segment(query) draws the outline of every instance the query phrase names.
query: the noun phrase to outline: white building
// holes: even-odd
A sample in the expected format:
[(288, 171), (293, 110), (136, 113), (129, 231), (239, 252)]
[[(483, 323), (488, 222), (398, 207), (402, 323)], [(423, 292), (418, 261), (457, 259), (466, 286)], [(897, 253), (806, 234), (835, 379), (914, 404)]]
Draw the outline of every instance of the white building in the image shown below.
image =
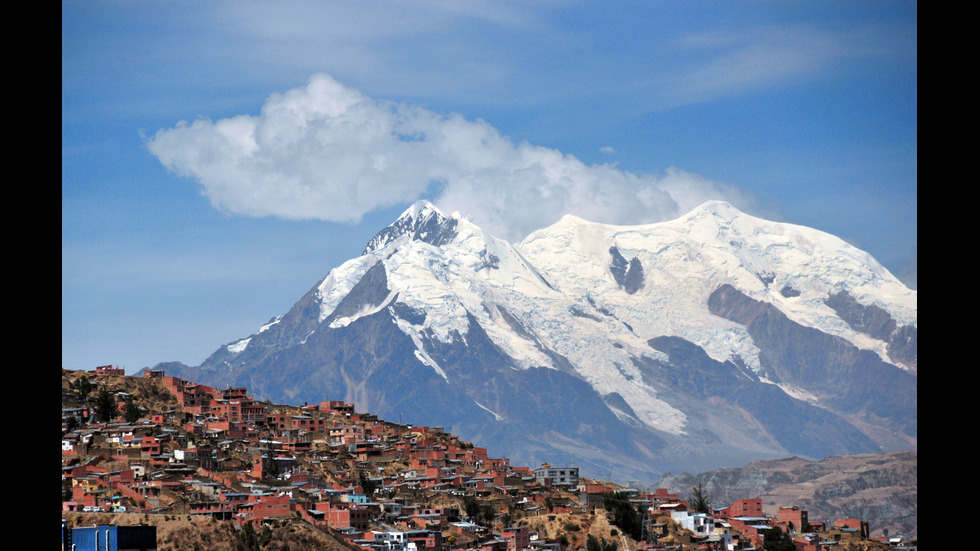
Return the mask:
[(546, 480), (550, 480), (553, 486), (566, 486), (577, 487), (579, 482), (579, 469), (576, 467), (568, 467), (560, 468), (552, 467), (546, 463), (541, 467), (534, 470), (534, 478), (540, 481)]
[(397, 531), (389, 531), (385, 532), (377, 531), (371, 531), (374, 537), (374, 541), (371, 545), (371, 549), (382, 549), (386, 551), (418, 551), (415, 542), (408, 541), (405, 532)]
[(683, 527), (701, 536), (707, 536), (713, 532), (714, 524), (714, 518), (704, 513), (692, 513), (688, 511), (673, 511), (671, 514), (672, 519)]

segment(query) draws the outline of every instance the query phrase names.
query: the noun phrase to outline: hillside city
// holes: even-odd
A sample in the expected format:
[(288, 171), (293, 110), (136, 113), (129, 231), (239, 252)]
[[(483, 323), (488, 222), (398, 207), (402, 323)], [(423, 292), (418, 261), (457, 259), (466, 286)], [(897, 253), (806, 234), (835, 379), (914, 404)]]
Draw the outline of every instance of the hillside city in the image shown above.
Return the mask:
[[(62, 371), (62, 536), (64, 549), (124, 548), (135, 549), (319, 549), (386, 551), (476, 550), (481, 551), (597, 551), (673, 549), (735, 550), (764, 549), (815, 551), (859, 549), (915, 549), (916, 543), (896, 538), (871, 538), (867, 520), (851, 518), (816, 521), (797, 505), (764, 512), (761, 498), (747, 498), (719, 505), (697, 487), (686, 500), (664, 488), (646, 491), (579, 476), (579, 468), (567, 465), (517, 466), (451, 434), (442, 428), (387, 422), (328, 396), (316, 404), (278, 405), (253, 399), (246, 388), (215, 388), (167, 375), (163, 370), (145, 370), (142, 377), (127, 376), (121, 368), (102, 366), (89, 371)], [(224, 542), (194, 539), (196, 527), (162, 537), (163, 523), (178, 518), (228, 529)], [(307, 548), (286, 536), (302, 529), (315, 535)], [(135, 517), (138, 522), (112, 522), (123, 517)]]

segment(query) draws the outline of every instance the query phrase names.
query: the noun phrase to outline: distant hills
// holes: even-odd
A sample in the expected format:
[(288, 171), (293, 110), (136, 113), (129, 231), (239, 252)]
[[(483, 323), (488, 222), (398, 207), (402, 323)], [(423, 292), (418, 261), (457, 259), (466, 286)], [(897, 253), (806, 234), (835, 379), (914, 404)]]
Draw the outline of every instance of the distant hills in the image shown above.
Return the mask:
[(753, 462), (741, 467), (721, 469), (697, 474), (666, 474), (656, 485), (687, 496), (693, 487), (702, 484), (716, 506), (721, 508), (741, 498), (762, 498), (764, 512), (774, 515), (780, 506), (797, 506), (808, 511), (810, 522), (829, 521), (850, 517), (868, 521), (873, 535), (905, 536), (908, 541), (917, 539), (917, 451), (895, 452), (828, 457), (820, 461), (807, 461), (796, 457), (778, 460)]

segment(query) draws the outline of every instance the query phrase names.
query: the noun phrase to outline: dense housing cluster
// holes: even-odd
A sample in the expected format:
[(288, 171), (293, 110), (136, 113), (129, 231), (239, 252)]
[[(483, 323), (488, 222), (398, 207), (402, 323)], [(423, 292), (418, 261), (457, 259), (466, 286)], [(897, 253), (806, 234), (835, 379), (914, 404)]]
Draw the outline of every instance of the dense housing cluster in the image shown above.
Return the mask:
[[(806, 511), (795, 507), (781, 508), (774, 517), (763, 514), (761, 498), (739, 500), (726, 507), (698, 512), (678, 495), (662, 488), (647, 492), (579, 477), (578, 467), (544, 465), (534, 469), (489, 456), (488, 450), (458, 439), (440, 428), (389, 423), (369, 414), (356, 412), (353, 404), (332, 400), (300, 406), (274, 405), (253, 400), (245, 388), (218, 389), (168, 376), (158, 369), (144, 372), (144, 389), (160, 389), (156, 403), (170, 406), (159, 411), (136, 405), (150, 398), (119, 391), (106, 399), (107, 380), (124, 378), (120, 370), (105, 365), (88, 373), (96, 382), (76, 376), (70, 386), (76, 396), (100, 395), (93, 404), (80, 399), (62, 406), (63, 511), (204, 515), (242, 527), (277, 522), (307, 522), (365, 549), (385, 551), (463, 549), (494, 551), (605, 549), (630, 542), (629, 549), (735, 549), (761, 548), (778, 533), (800, 551), (841, 550), (847, 542), (869, 540), (868, 522), (843, 518), (831, 524), (809, 521)], [(573, 535), (600, 512), (617, 528), (609, 533), (610, 542)], [(561, 536), (542, 529), (535, 519), (564, 522)], [(99, 530), (79, 532), (77, 538), (99, 538)]]

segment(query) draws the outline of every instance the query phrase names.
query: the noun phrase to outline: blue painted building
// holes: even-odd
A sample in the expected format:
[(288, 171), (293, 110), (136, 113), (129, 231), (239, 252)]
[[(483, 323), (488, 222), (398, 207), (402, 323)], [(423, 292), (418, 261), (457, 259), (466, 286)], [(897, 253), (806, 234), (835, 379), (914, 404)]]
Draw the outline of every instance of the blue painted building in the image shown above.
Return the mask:
[(63, 550), (68, 551), (152, 551), (157, 549), (156, 534), (156, 527), (144, 525), (130, 526), (118, 526), (104, 525), (100, 526), (79, 527), (68, 529), (63, 529)]

